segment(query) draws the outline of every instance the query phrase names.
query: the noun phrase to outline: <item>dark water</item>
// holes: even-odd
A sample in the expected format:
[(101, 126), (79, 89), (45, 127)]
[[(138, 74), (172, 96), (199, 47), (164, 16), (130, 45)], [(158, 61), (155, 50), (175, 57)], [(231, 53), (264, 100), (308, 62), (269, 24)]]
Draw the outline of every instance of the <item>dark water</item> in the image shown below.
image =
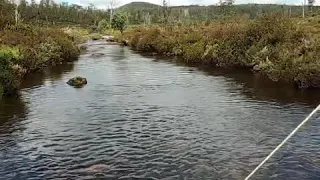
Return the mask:
[[(56, 67), (44, 73), (29, 76), (24, 85), (20, 97), (0, 100), (0, 180), (15, 179), (21, 180), (34, 179), (164, 179), (168, 180), (185, 179), (242, 179), (298, 124), (320, 101), (320, 90), (300, 91), (280, 86), (246, 72), (232, 72), (226, 73), (219, 70), (201, 70), (139, 55), (123, 47), (107, 45), (100, 42), (89, 45), (88, 51), (75, 63)], [(304, 179), (311, 180), (320, 178), (320, 119), (315, 117), (278, 153), (261, 169), (254, 179)], [(75, 89), (66, 85), (67, 79), (80, 74), (88, 79), (88, 85), (81, 89)], [(92, 57), (92, 53), (104, 53), (101, 57)]]

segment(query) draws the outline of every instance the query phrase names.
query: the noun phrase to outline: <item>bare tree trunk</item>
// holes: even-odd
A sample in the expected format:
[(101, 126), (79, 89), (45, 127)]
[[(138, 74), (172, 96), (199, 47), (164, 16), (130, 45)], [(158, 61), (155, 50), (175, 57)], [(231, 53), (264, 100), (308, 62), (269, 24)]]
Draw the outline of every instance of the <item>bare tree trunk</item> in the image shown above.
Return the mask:
[(19, 18), (18, 5), (16, 5), (15, 12), (15, 20), (16, 24), (18, 24)]
[(118, 2), (117, 0), (109, 0), (108, 3), (109, 3), (110, 13), (110, 24), (111, 24), (114, 13), (114, 9)]
[(289, 17), (291, 17), (292, 11), (292, 7), (290, 5), (289, 12)]
[(113, 9), (111, 7), (110, 12), (110, 25), (112, 23), (113, 13)]
[(303, 18), (305, 18), (305, 8), (306, 0), (304, 0), (303, 5)]

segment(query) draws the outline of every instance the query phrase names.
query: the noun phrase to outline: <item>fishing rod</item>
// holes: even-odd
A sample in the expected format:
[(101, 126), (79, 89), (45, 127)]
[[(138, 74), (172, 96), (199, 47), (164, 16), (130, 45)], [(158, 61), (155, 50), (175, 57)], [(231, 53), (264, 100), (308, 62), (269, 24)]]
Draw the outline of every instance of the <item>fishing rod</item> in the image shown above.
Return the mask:
[(266, 162), (267, 161), (285, 144), (303, 125), (307, 123), (312, 116), (319, 110), (320, 110), (320, 104), (302, 121), (283, 141), (265, 158), (245, 179), (245, 180), (249, 180)]

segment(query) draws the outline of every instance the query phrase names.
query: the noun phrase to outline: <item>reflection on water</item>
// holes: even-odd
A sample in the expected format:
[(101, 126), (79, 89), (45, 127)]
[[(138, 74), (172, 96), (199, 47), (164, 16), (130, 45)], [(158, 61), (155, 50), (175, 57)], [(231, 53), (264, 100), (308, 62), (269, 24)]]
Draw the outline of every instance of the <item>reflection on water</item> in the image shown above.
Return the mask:
[[(21, 132), (25, 129), (26, 119), (27, 121), (28, 109), (27, 104), (30, 103), (28, 98), (23, 98), (20, 94), (12, 97), (6, 97), (0, 100), (0, 133), (4, 136), (1, 138), (8, 138), (12, 133)], [(37, 87), (42, 85), (46, 82), (52, 82), (61, 79), (63, 73), (70, 71), (72, 71), (74, 66), (73, 63), (65, 63), (67, 64), (58, 65), (54, 67), (50, 68), (34, 73), (27, 75), (24, 80), (22, 84), (22, 88), (32, 88)]]
[(272, 101), (286, 104), (297, 103), (314, 107), (318, 105), (320, 101), (320, 93), (319, 89), (312, 89), (304, 90), (295, 88), (291, 85), (281, 83), (277, 83), (273, 82), (265, 77), (256, 74), (252, 76), (252, 72), (244, 71), (235, 71), (226, 73), (221, 70), (212, 70), (206, 69), (209, 75), (220, 76), (224, 76), (230, 78), (240, 85), (242, 89), (242, 93), (252, 99), (268, 101)]
[(18, 95), (15, 97), (7, 98), (3, 98), (0, 102), (0, 134), (6, 134), (14, 131), (21, 128), (18, 124), (19, 119), (23, 119), (25, 118), (27, 113), (27, 109), (25, 104)]
[(74, 67), (74, 63), (73, 62), (69, 62), (67, 63), (66, 63), (49, 68), (46, 69), (35, 73), (28, 74), (21, 86), (23, 87), (21, 88), (31, 88), (36, 86), (43, 85), (45, 81), (48, 82), (53, 82), (61, 79), (64, 73), (72, 71)]
[[(221, 76), (228, 79), (232, 80), (229, 84), (235, 84), (241, 89), (243, 94), (247, 96), (251, 99), (260, 100), (271, 101), (285, 104), (289, 104), (296, 103), (312, 107), (316, 107), (320, 102), (320, 89), (301, 89), (295, 88), (292, 84), (288, 84), (281, 82), (275, 82), (261, 75), (252, 73), (246, 69), (229, 69), (206, 67), (198, 67), (178, 61), (170, 62), (178, 66), (184, 67), (190, 71), (200, 70), (208, 75), (213, 76)], [(167, 62), (168, 57), (159, 57), (148, 55), (144, 55), (144, 57), (155, 58), (153, 62)]]
[[(301, 91), (276, 84), (245, 71), (226, 72), (221, 70), (190, 67), (136, 54), (127, 48), (96, 41), (90, 43), (87, 50), (77, 62), (53, 68), (43, 73), (30, 75), (26, 80), (21, 91), (21, 96), (2, 100), (0, 106), (0, 179), (155, 179), (243, 179), (312, 109), (320, 100), (318, 91)], [(319, 157), (320, 139), (318, 128), (320, 124), (319, 119), (314, 118), (274, 157), (259, 172), (254, 178), (259, 179), (317, 179), (320, 175)], [(81, 89), (75, 89), (65, 84), (68, 79), (78, 75), (88, 78), (88, 85)], [(104, 56), (92, 57), (93, 53), (102, 53)]]

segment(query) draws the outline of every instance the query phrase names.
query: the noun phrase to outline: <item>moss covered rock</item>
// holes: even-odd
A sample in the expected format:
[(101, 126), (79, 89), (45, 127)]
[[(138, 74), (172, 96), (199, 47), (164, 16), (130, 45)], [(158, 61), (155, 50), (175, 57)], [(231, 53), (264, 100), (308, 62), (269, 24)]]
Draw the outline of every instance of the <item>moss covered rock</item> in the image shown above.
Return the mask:
[(67, 82), (68, 85), (78, 88), (80, 88), (87, 84), (87, 79), (79, 76), (72, 78)]

